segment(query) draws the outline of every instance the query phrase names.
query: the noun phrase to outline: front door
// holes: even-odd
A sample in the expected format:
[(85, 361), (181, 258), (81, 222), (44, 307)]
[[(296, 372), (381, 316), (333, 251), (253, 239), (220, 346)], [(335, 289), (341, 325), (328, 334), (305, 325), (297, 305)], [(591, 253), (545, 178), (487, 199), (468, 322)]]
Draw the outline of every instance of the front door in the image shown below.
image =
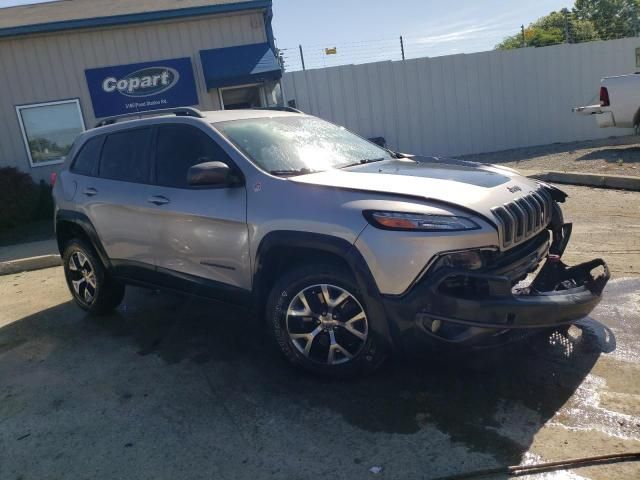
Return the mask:
[(160, 274), (172, 275), (181, 280), (191, 280), (197, 283), (235, 287), (249, 291), (251, 284), (251, 275), (246, 217), (246, 192), (244, 186), (224, 188), (190, 187), (187, 182), (187, 171), (195, 164), (212, 161), (221, 161), (230, 165), (229, 157), (211, 136), (194, 125), (172, 123), (158, 126), (154, 152), (155, 164), (153, 177), (155, 185), (152, 194), (159, 202), (151, 216), (151, 230), (155, 244), (156, 263)]

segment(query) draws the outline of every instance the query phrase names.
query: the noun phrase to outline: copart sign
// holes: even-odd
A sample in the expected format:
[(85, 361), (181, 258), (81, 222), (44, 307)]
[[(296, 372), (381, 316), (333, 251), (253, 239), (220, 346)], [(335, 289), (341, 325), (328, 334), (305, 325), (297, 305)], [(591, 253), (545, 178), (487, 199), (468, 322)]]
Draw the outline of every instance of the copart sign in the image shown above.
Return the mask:
[(151, 62), (99, 68), (84, 70), (96, 118), (100, 118), (134, 112), (182, 106), (197, 105), (198, 101), (192, 65), (189, 57)]

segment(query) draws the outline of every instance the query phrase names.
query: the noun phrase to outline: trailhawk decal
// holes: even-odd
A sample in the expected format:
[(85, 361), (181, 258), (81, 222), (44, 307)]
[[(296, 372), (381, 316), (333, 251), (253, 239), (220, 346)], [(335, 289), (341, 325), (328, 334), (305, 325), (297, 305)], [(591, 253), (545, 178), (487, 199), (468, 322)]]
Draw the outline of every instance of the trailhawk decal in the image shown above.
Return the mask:
[(133, 112), (198, 104), (194, 75), (190, 58), (180, 58), (153, 62), (89, 69), (85, 73), (96, 118), (119, 115)]

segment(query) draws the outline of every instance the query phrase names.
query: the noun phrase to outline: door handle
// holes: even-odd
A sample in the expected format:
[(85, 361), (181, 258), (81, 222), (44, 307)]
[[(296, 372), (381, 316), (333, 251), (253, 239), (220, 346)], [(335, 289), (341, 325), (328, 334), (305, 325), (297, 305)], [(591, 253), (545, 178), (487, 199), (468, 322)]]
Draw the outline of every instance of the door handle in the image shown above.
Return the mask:
[(85, 195), (91, 197), (97, 195), (98, 191), (94, 188), (91, 187), (87, 188), (83, 191), (84, 196)]
[(163, 196), (159, 195), (157, 196), (153, 196), (149, 197), (148, 202), (158, 206), (164, 205), (170, 203), (170, 200)]

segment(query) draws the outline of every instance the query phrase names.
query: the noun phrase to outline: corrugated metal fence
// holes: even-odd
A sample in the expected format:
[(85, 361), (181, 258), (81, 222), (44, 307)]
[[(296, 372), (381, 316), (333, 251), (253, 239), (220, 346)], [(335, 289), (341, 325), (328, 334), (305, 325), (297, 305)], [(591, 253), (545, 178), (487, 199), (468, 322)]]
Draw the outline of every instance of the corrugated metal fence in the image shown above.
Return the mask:
[(597, 103), (600, 79), (605, 76), (631, 73), (636, 70), (636, 48), (640, 48), (640, 37), (617, 40), (489, 52), (335, 67), (286, 73), (284, 79), (285, 100), (296, 100), (297, 107), (306, 112), (343, 125), (367, 137), (383, 136), (392, 148), (402, 151), (423, 154), (462, 154), (488, 152), (521, 147), (599, 138), (629, 134), (631, 130), (596, 128), (595, 119), (577, 116), (570, 111), (573, 106)]

